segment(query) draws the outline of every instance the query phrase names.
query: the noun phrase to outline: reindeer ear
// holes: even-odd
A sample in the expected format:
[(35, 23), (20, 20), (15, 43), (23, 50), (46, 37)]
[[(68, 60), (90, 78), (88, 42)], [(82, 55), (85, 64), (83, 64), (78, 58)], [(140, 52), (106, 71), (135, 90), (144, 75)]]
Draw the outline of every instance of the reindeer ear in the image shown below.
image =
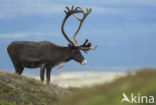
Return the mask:
[(68, 44), (68, 48), (69, 47), (73, 49), (77, 49), (77, 47), (71, 44)]

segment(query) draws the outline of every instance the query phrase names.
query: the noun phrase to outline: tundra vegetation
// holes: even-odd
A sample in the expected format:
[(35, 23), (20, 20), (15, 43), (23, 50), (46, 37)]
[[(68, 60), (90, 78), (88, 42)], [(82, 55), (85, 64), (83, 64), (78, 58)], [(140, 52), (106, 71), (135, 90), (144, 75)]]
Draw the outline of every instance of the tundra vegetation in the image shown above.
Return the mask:
[[(37, 80), (30, 78), (10, 73), (2, 72), (0, 72), (0, 105), (121, 105), (122, 96), (123, 93), (129, 95), (132, 93), (137, 96), (139, 92), (141, 96), (152, 96), (156, 99), (156, 69), (149, 69), (145, 68), (145, 69), (140, 70), (135, 73), (127, 73), (127, 75), (123, 77), (121, 77), (117, 79), (112, 82), (94, 86), (93, 87), (75, 88), (61, 88), (57, 86), (52, 84), (50, 85), (43, 84), (43, 83)], [(140, 105), (147, 105), (147, 103), (135, 103), (133, 104)], [(124, 102), (122, 104), (126, 105), (130, 105), (133, 103)]]

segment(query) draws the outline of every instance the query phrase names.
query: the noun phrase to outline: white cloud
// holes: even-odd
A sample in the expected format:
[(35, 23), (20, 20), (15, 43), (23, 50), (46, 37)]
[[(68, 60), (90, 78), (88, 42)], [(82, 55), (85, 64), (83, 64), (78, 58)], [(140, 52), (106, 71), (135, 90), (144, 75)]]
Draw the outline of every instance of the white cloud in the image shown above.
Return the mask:
[(55, 34), (51, 32), (28, 32), (30, 33), (27, 32), (25, 33), (14, 33), (4, 34), (0, 34), (0, 38), (18, 38), (30, 36), (56, 36), (57, 35), (55, 32)]
[[(64, 10), (66, 5), (73, 5), (71, 4), (77, 5), (77, 4), (82, 6), (83, 7), (87, 5), (89, 7), (93, 8), (93, 10), (92, 14), (117, 14), (127, 19), (139, 20), (138, 19), (143, 16), (145, 11), (140, 12), (138, 11), (141, 11), (134, 8), (137, 7), (137, 5), (141, 5), (156, 6), (156, 0), (113, 0), (93, 1), (87, 0), (83, 1), (83, 0), (78, 1), (72, 0), (63, 1), (57, 0), (0, 0), (0, 19), (9, 18), (10, 18), (22, 15), (22, 16), (34, 14), (37, 15), (37, 14), (41, 16), (42, 15), (54, 15), (63, 14), (63, 10)], [(135, 7), (129, 8), (126, 8), (126, 5), (130, 5), (135, 6)], [(134, 15), (136, 16), (131, 16)]]
[[(13, 16), (23, 15), (38, 14), (42, 15), (43, 14), (54, 14), (63, 13), (64, 8), (66, 5), (73, 4), (78, 4), (82, 6), (87, 5), (92, 7), (96, 13), (101, 13), (110, 14), (119, 13), (123, 11), (121, 9), (109, 7), (109, 6), (116, 5), (120, 5), (121, 7), (126, 4), (130, 5), (134, 4), (141, 5), (152, 5), (156, 6), (156, 0), (113, 0), (93, 1), (88, 0), (82, 1), (83, 0), (78, 1), (72, 0), (65, 1), (57, 0), (0, 0), (0, 18), (15, 17)], [(105, 6), (106, 5), (108, 6)]]
[(28, 0), (8, 0), (4, 1), (0, 1), (0, 18), (10, 17), (10, 16), (12, 17), (17, 15), (21, 15), (36, 14), (57, 14), (64, 11), (61, 11), (64, 9), (64, 5), (48, 2), (47, 0), (43, 1), (45, 0), (32, 0), (34, 1)]
[(156, 0), (105, 0), (101, 1), (92, 1), (90, 2), (96, 5), (97, 4), (105, 4), (110, 5), (108, 4), (115, 5), (113, 4), (118, 5), (116, 4), (121, 5), (130, 4), (143, 5), (156, 6)]
[(92, 6), (94, 13), (107, 14), (118, 14), (123, 12), (124, 10), (123, 9), (113, 8), (108, 8), (95, 6)]

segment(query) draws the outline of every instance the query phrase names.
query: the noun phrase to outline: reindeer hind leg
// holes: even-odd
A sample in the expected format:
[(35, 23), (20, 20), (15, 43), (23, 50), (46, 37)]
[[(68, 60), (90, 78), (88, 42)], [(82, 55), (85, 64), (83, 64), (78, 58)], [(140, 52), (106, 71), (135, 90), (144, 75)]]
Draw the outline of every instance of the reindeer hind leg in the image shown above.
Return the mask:
[(47, 84), (50, 84), (50, 78), (52, 67), (51, 65), (47, 67), (46, 75), (47, 79)]
[(20, 66), (18, 69), (18, 74), (21, 75), (24, 70), (24, 67)]

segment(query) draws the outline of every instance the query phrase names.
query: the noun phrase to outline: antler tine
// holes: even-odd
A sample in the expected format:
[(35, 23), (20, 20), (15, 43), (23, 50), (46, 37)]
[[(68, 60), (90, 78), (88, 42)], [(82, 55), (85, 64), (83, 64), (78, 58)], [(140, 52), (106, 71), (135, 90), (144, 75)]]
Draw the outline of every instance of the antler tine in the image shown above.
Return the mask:
[(74, 6), (72, 4), (71, 10), (75, 9), (74, 8)]
[[(82, 9), (81, 9), (80, 8), (81, 7), (76, 7), (75, 10), (81, 12), (82, 12)], [(77, 20), (81, 21), (81, 19), (74, 14), (73, 15)], [(79, 9), (81, 10), (79, 10), (77, 9)]]
[(81, 7), (77, 7), (77, 11), (79, 8), (80, 13), (84, 14), (83, 15), (83, 17), (81, 19), (74, 14), (73, 15), (76, 19), (80, 21), (80, 24), (76, 32), (74, 33), (73, 38), (74, 42), (76, 46), (79, 46), (78, 42), (76, 38), (76, 36), (81, 28), (82, 25), (85, 19), (90, 13), (92, 9), (90, 8), (89, 10), (86, 6), (86, 12), (84, 12), (84, 11)]
[[(84, 46), (79, 47), (80, 49), (86, 52), (86, 51), (91, 50), (96, 50), (96, 49), (98, 46), (96, 44), (92, 47), (88, 47), (88, 45), (86, 45), (83, 47)], [(89, 44), (91, 44), (90, 42)]]
[(96, 44), (92, 47), (90, 47), (90, 49), (95, 50), (96, 50), (97, 46)]
[(87, 14), (90, 14), (92, 10), (92, 8), (89, 9), (86, 7)]
[(84, 46), (88, 43), (88, 39), (86, 39), (86, 41), (80, 46)]

